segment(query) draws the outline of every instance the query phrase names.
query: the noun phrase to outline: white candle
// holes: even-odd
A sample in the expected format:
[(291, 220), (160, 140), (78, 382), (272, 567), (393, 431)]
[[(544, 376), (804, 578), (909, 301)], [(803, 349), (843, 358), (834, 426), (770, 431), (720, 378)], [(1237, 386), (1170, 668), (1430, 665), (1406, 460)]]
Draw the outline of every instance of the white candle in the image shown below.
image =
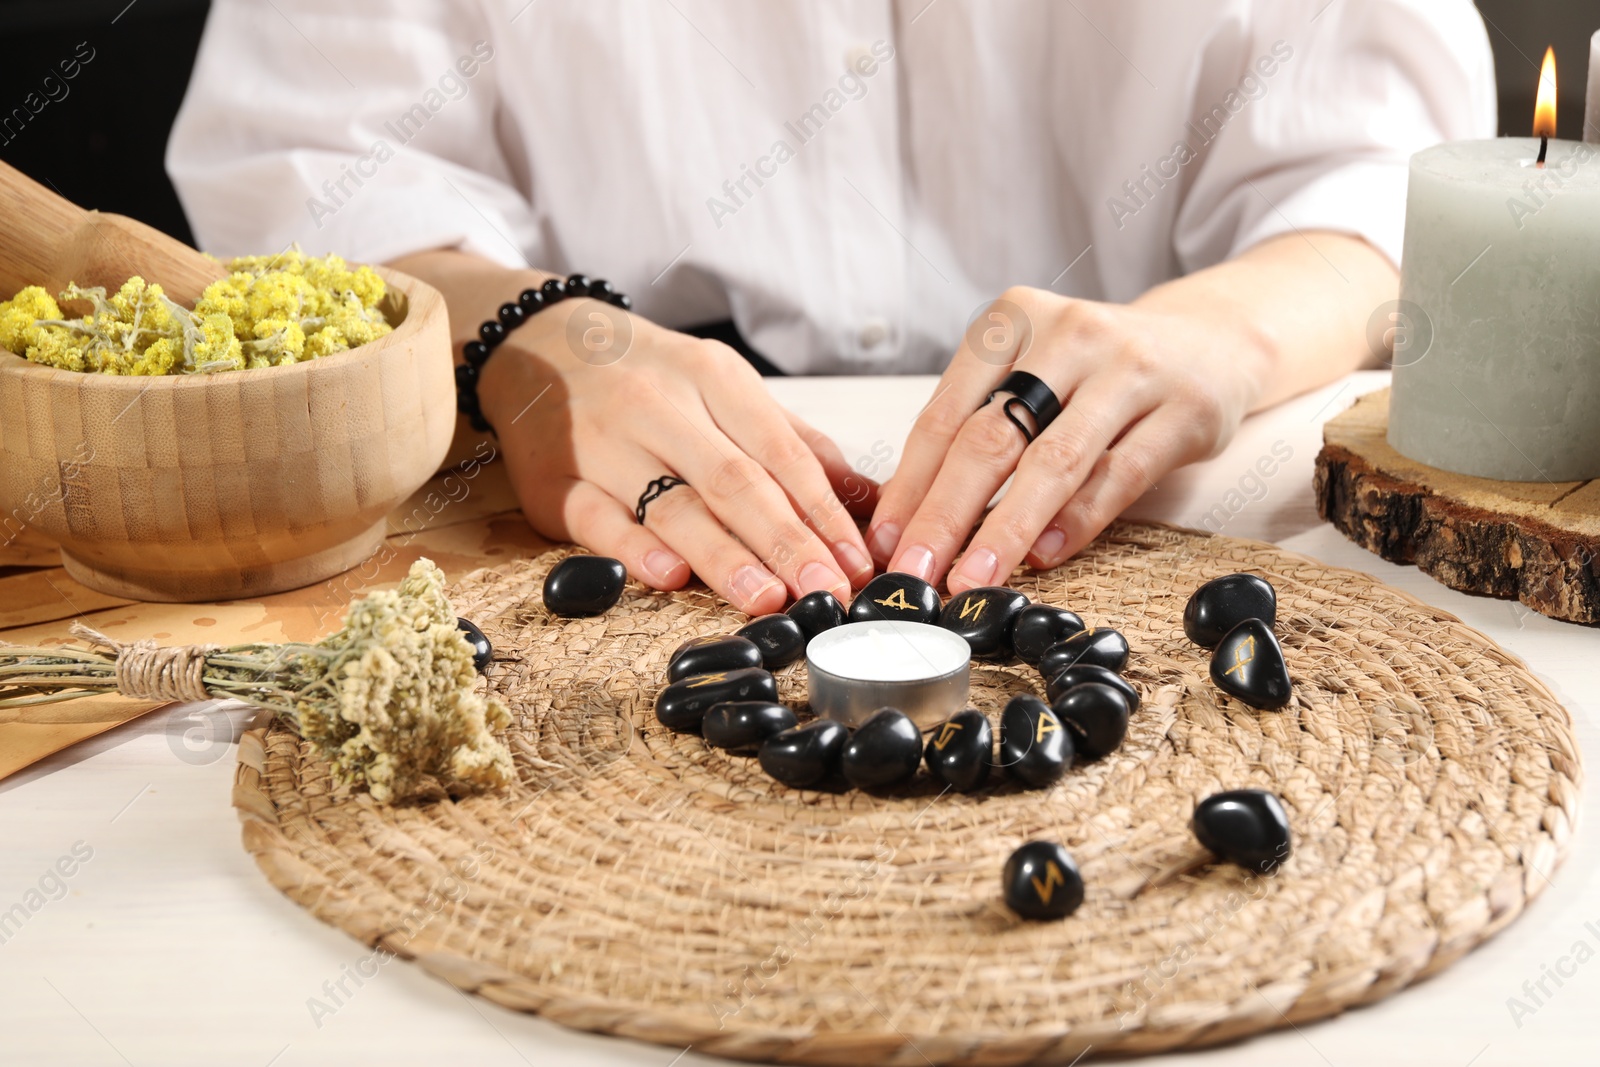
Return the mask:
[(821, 632), (807, 646), (808, 694), (813, 712), (856, 726), (882, 707), (897, 707), (923, 727), (930, 726), (963, 709), (969, 692), (970, 647), (964, 638), (941, 627), (921, 623), (884, 620), (850, 623)]
[(1587, 79), (1587, 89), (1583, 140), (1592, 143), (1600, 143), (1600, 30), (1592, 36)]
[[(889, 622), (866, 622), (858, 625), (860, 630), (847, 630), (817, 648), (818, 660), (829, 672), (844, 678), (869, 681), (906, 681), (941, 676), (957, 669), (968, 660), (955, 643), (962, 640), (950, 631), (932, 627), (916, 631), (905, 631), (900, 624)], [(947, 640), (945, 634), (955, 637), (955, 641)]]
[(1407, 331), (1397, 335), (1388, 441), (1403, 455), (1443, 470), (1502, 480), (1563, 482), (1600, 477), (1600, 261), (1600, 147), (1551, 139), (1544, 169), (1534, 166), (1539, 140), (1506, 137), (1492, 141), (1451, 142), (1420, 151), (1411, 159), (1400, 290)]

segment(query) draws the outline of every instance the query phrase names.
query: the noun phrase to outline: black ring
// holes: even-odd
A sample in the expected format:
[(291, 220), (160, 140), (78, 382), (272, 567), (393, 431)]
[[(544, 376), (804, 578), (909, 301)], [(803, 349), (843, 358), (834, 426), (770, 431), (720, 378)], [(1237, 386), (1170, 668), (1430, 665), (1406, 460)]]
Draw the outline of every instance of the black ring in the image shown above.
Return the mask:
[(651, 481), (641, 495), (636, 506), (636, 519), (640, 525), (644, 525), (647, 505), (674, 487), (688, 484), (683, 479), (670, 475), (664, 475)]
[[(1032, 443), (1038, 433), (1042, 433), (1062, 410), (1059, 400), (1049, 385), (1036, 376), (1025, 371), (1013, 371), (986, 397), (985, 404), (990, 403), (998, 393), (1012, 393), (1002, 406), (1005, 416), (1021, 431), (1028, 443)], [(1018, 403), (1030, 412), (1034, 419), (1035, 429), (1031, 431), (1014, 413), (1011, 407)]]

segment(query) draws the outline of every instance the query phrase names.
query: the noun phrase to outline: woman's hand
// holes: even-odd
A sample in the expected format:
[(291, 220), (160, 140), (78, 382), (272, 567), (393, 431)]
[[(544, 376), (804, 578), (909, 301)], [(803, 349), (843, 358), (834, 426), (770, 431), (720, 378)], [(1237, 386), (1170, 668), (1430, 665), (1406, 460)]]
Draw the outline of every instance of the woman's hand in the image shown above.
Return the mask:
[[(776, 404), (753, 368), (730, 347), (671, 331), (595, 299), (571, 299), (538, 313), (509, 335), (485, 366), (478, 391), (482, 410), (497, 432), (520, 503), (537, 531), (621, 559), (633, 575), (660, 590), (682, 587), (693, 572), (736, 607), (753, 615), (781, 610), (789, 597), (826, 589), (848, 603), (851, 588), (870, 579), (872, 567), (850, 508), (870, 513), (877, 486), (852, 471), (834, 443)], [(648, 504), (643, 526), (636, 521), (635, 505), (651, 482), (668, 474), (685, 480)]]
[[(1128, 306), (1099, 303), (1028, 288), (1011, 289), (975, 321), (908, 439), (902, 461), (881, 495), (867, 538), (876, 562), (936, 582), (944, 575), (950, 592), (1004, 582), (1020, 562), (1044, 569), (1058, 565), (1093, 539), (1109, 522), (1173, 468), (1220, 452), (1247, 412), (1352, 370), (1368, 357), (1364, 324), (1380, 300), (1393, 297), (1394, 270), (1381, 255), (1354, 238), (1317, 233), (1317, 244), (1298, 234), (1268, 241), (1235, 260), (1153, 289)], [(1062, 401), (1062, 412), (1031, 444), (1002, 411), (1007, 394), (984, 400), (1013, 369), (1042, 378)], [(985, 519), (984, 508), (1012, 473), (1015, 481)], [(963, 553), (968, 533), (982, 520)]]
[[(834, 443), (775, 403), (755, 369), (726, 345), (679, 334), (595, 299), (568, 299), (542, 311), (511, 332), (484, 366), (478, 389), (482, 411), (494, 428), (521, 506), (536, 531), (620, 559), (635, 577), (659, 590), (683, 587), (694, 573), (740, 610), (756, 615), (781, 610), (788, 597), (826, 589), (848, 602), (851, 586), (865, 584), (873, 570), (853, 514), (869, 515), (879, 486), (851, 469)], [(398, 259), (393, 265), (436, 286), (447, 300), (458, 362), (462, 346), (501, 304), (547, 276), (504, 268), (472, 254), (438, 249)], [(634, 511), (649, 483), (667, 474), (686, 480), (649, 503), (642, 527)]]
[[(868, 540), (888, 568), (936, 581), (947, 572), (950, 592), (1003, 583), (1020, 561), (1045, 569), (1066, 560), (1168, 470), (1219, 451), (1254, 401), (1266, 356), (1262, 341), (1228, 325), (1182, 315), (1066, 298), (1043, 290), (1010, 289), (978, 321), (993, 342), (1007, 333), (1032, 342), (1008, 365), (1005, 351), (990, 352), (970, 330), (926, 409), (919, 415), (895, 475), (884, 488)], [(1031, 444), (1001, 409), (1006, 393), (985, 404), (985, 398), (1011, 370), (1026, 371), (1043, 380), (1064, 402), (1062, 412)], [(1015, 471), (1015, 479), (957, 561), (957, 554), (995, 492)]]

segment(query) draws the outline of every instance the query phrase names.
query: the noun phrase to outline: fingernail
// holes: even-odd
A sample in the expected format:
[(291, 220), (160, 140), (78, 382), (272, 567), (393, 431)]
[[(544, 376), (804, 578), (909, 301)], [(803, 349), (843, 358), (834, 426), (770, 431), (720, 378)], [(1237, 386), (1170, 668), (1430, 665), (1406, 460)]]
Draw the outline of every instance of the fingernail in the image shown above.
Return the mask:
[(818, 591), (837, 592), (841, 586), (849, 586), (838, 572), (822, 563), (813, 561), (801, 568), (797, 579), (802, 594)]
[(891, 569), (896, 571), (913, 575), (925, 581), (931, 581), (934, 562), (934, 555), (928, 547), (921, 545), (915, 545), (901, 553)]
[(642, 565), (648, 579), (655, 584), (664, 584), (668, 582), (675, 571), (684, 565), (684, 561), (671, 553), (658, 549), (647, 553), (643, 560)]
[(764, 569), (753, 565), (745, 565), (735, 572), (730, 583), (731, 589), (738, 601), (741, 608), (752, 605), (768, 587), (781, 584), (772, 574)]
[(873, 569), (872, 563), (854, 544), (844, 541), (832, 543), (833, 553), (849, 573), (851, 578), (871, 577)]
[(875, 561), (881, 564), (887, 564), (900, 539), (901, 529), (897, 524), (886, 523), (869, 531), (868, 546)]
[(1059, 557), (1066, 540), (1066, 533), (1057, 526), (1050, 526), (1037, 538), (1030, 551), (1032, 556), (1047, 566), (1056, 566), (1060, 561)]
[(994, 551), (986, 547), (980, 547), (969, 550), (951, 577), (967, 583), (972, 587), (979, 587), (992, 584), (998, 564), (998, 558)]

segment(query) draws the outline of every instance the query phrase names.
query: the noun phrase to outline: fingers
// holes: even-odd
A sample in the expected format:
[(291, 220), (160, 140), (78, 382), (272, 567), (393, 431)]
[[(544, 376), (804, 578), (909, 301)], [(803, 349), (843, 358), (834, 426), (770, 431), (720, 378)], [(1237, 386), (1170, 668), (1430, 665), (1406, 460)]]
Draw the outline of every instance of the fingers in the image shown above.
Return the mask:
[(669, 590), (681, 588), (691, 577), (690, 564), (666, 546), (658, 536), (637, 524), (630, 510), (593, 483), (577, 479), (569, 479), (522, 498), (523, 507), (536, 527), (550, 536), (578, 543), (595, 552), (619, 559), (633, 576), (656, 589)]
[(693, 569), (714, 591), (748, 614), (759, 615), (781, 611), (789, 598), (784, 583), (753, 553), (728, 532), (691, 485), (680, 485), (669, 490), (648, 505), (645, 525), (686, 558)]
[(983, 398), (1000, 382), (1008, 368), (975, 356), (965, 338), (926, 407), (917, 416), (895, 473), (882, 490), (865, 539), (875, 562), (888, 567), (900, 556), (904, 530), (935, 481), (948, 452)]
[(1026, 557), (1029, 564), (1040, 569), (1054, 568), (1079, 551), (1168, 471), (1203, 457), (1208, 450), (1194, 420), (1179, 406), (1165, 406), (1138, 421), (1096, 464), (1087, 480), (1048, 524), (1029, 549)]
[(689, 486), (674, 486), (648, 505), (645, 526), (638, 525), (632, 506), (621, 502), (619, 496), (629, 493), (635, 481), (641, 488), (663, 472), (657, 460), (641, 452), (625, 456), (613, 453), (598, 465), (611, 484), (604, 488), (581, 478), (541, 484), (536, 489), (518, 484), (518, 497), (531, 523), (549, 536), (567, 539), (621, 560), (631, 574), (657, 589), (680, 589), (695, 572), (711, 589), (741, 610), (756, 616), (781, 610), (788, 597), (782, 582), (720, 525)]
[[(967, 413), (949, 444), (933, 479), (914, 500), (914, 512), (904, 527), (888, 567), (913, 574), (933, 583), (943, 576), (993, 496), (1027, 458), (1028, 438), (1007, 413), (1004, 396)], [(1071, 396), (1078, 388), (1085, 367), (1097, 365), (1094, 352), (1104, 345), (1104, 331), (1090, 327), (1087, 317), (1075, 329), (1054, 329), (1046, 341), (1025, 351), (1011, 370), (1026, 371), (1043, 381), (1057, 397)], [(1001, 559), (986, 551), (971, 558), (971, 571), (1001, 573)], [(1072, 420), (1063, 415), (1049, 429), (1057, 435), (1063, 423), (1072, 428)], [(899, 472), (885, 491), (885, 498), (898, 489)], [(1012, 409), (1032, 427), (1025, 408), (1017, 405)], [(1031, 536), (1014, 550), (1017, 559), (1031, 542)], [(1017, 305), (1003, 299), (995, 307)], [(963, 347), (972, 347), (970, 331)], [(1049, 434), (1040, 434), (1041, 445), (1049, 439)], [(991, 366), (985, 360), (973, 359), (980, 365)], [(1006, 369), (990, 367), (997, 375)], [(1007, 499), (1018, 491), (1014, 484)], [(1038, 521), (1041, 530), (1048, 515)]]
[(993, 509), (950, 574), (946, 584), (952, 593), (997, 582), (1012, 571), (1042, 532), (1084, 482), (1115, 439), (1137, 419), (1156, 405), (1155, 393), (1132, 374), (1106, 373), (1088, 378), (1063, 411), (1022, 455), (1011, 487)]
[(816, 457), (834, 491), (842, 501), (849, 514), (857, 518), (869, 518), (877, 504), (880, 487), (878, 482), (852, 468), (835, 442), (792, 413), (785, 411), (790, 424)]
[[(799, 517), (789, 497), (758, 460), (744, 452), (716, 425), (704, 407), (681, 398), (674, 401), (675, 423), (673, 432), (657, 439), (671, 444), (661, 448), (660, 462), (689, 482), (710, 512), (753, 552), (771, 573), (776, 574), (796, 597), (821, 589), (848, 600), (851, 586), (830, 549)], [(667, 542), (683, 552), (683, 546), (669, 537)]]
[(1015, 469), (1027, 443), (1023, 434), (1005, 415), (999, 398), (971, 415), (956, 436), (934, 480), (904, 530), (888, 569), (916, 575), (934, 583), (949, 565), (991, 499)]
[[(692, 485), (679, 485), (669, 488), (647, 504), (643, 530), (682, 557), (707, 586), (741, 610), (756, 616), (781, 610), (789, 597), (784, 584), (757, 556), (726, 529)], [(635, 501), (645, 486), (668, 470), (659, 458), (631, 448), (606, 457), (591, 474), (616, 503), (625, 497)], [(631, 522), (635, 521), (629, 505), (618, 504)]]
[[(759, 479), (751, 472), (757, 493), (767, 497), (759, 481), (772, 479), (788, 498), (787, 507), (829, 548), (835, 568), (855, 586), (864, 585), (874, 573), (859, 530), (830, 483), (814, 449), (799, 434), (756, 375), (732, 374), (713, 379), (706, 393), (706, 405), (713, 419), (730, 441), (763, 468), (768, 478)], [(791, 552), (804, 553), (808, 547), (785, 540)]]

